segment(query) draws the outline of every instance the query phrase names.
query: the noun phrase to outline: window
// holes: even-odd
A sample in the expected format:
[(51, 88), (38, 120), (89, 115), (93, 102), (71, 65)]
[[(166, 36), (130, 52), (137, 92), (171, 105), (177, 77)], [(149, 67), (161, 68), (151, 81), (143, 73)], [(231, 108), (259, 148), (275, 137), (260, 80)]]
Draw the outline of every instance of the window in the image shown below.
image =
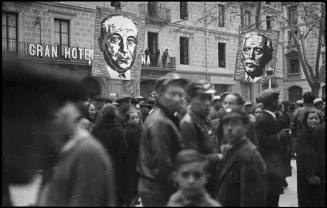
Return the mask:
[(270, 30), (272, 27), (272, 17), (270, 16), (266, 16), (266, 22), (267, 30)]
[(187, 2), (180, 2), (180, 19), (188, 19), (188, 11)]
[(59, 48), (59, 54), (62, 54), (63, 48), (67, 46), (69, 46), (69, 21), (66, 20), (56, 19), (54, 21), (54, 39), (56, 45), (57, 43), (60, 47)]
[(223, 27), (225, 26), (224, 24), (225, 14), (224, 16), (225, 11), (223, 10), (225, 10), (224, 5), (218, 5), (219, 18), (218, 19), (218, 25), (219, 27)]
[(17, 50), (18, 45), (17, 42), (17, 15), (16, 13), (2, 12), (2, 50), (5, 51), (16, 52)]
[(299, 63), (299, 59), (290, 59), (289, 62), (289, 72), (290, 74), (299, 73), (299, 67), (300, 67)]
[(302, 88), (297, 86), (293, 86), (289, 88), (289, 101), (290, 103), (294, 103), (298, 100), (301, 100), (302, 98)]
[(245, 20), (244, 25), (245, 26), (250, 26), (251, 20), (251, 12), (249, 11), (245, 11), (245, 15), (244, 22)]
[(184, 37), (180, 37), (180, 64), (183, 64), (188, 65), (189, 63), (189, 57), (188, 59), (189, 53), (189, 38)]
[(297, 13), (297, 6), (292, 6), (288, 8), (288, 19), (291, 20), (294, 25), (298, 24), (297, 23), (298, 16)]
[(225, 58), (225, 54), (226, 44), (224, 43), (218, 43), (218, 67), (224, 68), (226, 67)]
[(116, 10), (120, 10), (121, 8), (121, 3), (118, 1), (112, 1), (111, 4), (112, 7), (115, 7)]

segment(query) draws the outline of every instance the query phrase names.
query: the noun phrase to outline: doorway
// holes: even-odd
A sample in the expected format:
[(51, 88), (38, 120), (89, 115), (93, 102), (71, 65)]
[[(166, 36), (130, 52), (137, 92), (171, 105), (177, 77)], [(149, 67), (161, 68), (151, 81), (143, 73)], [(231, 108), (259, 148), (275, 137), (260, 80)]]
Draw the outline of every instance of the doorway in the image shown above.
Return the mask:
[(160, 53), (159, 49), (158, 48), (158, 33), (148, 32), (148, 47), (150, 54), (150, 65), (154, 67), (157, 67), (158, 65), (158, 61)]

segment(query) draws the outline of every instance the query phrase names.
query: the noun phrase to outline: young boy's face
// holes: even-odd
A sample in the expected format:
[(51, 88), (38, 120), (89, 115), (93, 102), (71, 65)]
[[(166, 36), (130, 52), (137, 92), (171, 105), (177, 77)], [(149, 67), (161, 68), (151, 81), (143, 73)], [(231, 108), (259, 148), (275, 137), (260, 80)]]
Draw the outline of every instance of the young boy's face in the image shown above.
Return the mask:
[(189, 163), (181, 165), (175, 174), (175, 181), (179, 184), (179, 188), (184, 192), (182, 193), (189, 195), (193, 195), (197, 193), (203, 189), (207, 181), (208, 176), (204, 169), (205, 163), (201, 162), (191, 162), (193, 163)]

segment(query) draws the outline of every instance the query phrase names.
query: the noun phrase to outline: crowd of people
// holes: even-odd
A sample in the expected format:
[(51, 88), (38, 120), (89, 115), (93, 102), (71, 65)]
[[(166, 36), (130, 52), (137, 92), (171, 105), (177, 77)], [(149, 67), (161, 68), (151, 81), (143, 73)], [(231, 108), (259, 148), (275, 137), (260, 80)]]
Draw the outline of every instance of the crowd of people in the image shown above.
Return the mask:
[(286, 101), (280, 102), (279, 92), (274, 89), (264, 90), (256, 100), (256, 104), (245, 102), (240, 94), (233, 92), (225, 92), (218, 95), (212, 85), (206, 79), (190, 82), (175, 73), (169, 73), (157, 80), (155, 88), (156, 93), (150, 98), (123, 96), (112, 94), (110, 99), (86, 99), (86, 89), (74, 78), (10, 59), (2, 63), (3, 73), (2, 83), (3, 93), (3, 194), (3, 206), (13, 205), (10, 197), (9, 186), (13, 184), (27, 184), (38, 171), (42, 173), (42, 182), (35, 206), (136, 206), (139, 202), (144, 206), (278, 206), (280, 196), (287, 185), (286, 178), (292, 175), (291, 158), (297, 159), (297, 182), (299, 206), (325, 206), (325, 103), (321, 98), (317, 98), (309, 91), (303, 95), (303, 102), (290, 103)]

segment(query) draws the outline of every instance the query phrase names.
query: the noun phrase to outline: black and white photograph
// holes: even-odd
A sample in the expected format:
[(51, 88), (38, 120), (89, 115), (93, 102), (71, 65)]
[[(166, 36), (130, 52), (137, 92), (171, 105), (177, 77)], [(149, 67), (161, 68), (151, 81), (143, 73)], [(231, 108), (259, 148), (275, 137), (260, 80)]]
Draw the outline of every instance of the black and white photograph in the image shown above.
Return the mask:
[(2, 207), (51, 207), (55, 206), (78, 207), (326, 207), (326, 90), (326, 13), (325, 2), (228, 1), (21, 1), (2, 1)]

